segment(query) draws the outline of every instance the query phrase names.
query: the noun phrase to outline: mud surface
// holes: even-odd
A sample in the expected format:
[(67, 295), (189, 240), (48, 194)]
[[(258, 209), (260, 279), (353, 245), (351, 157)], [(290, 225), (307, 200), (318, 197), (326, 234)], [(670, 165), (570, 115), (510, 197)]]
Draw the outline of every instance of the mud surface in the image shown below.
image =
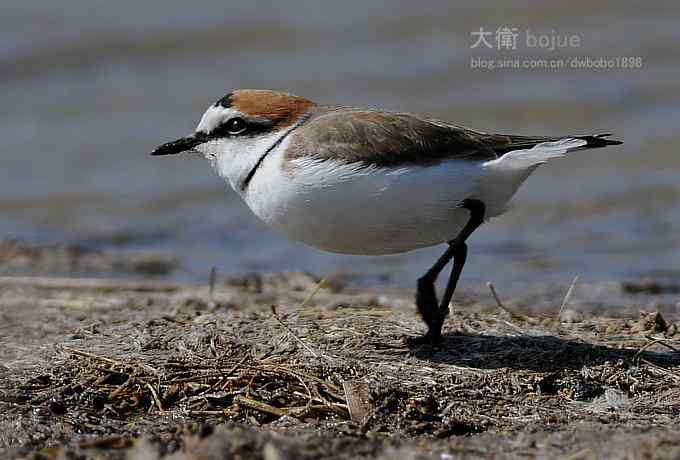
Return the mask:
[[(680, 453), (680, 431), (676, 426), (680, 407), (680, 343), (671, 304), (654, 303), (662, 294), (673, 296), (673, 286), (645, 281), (581, 287), (561, 310), (565, 290), (545, 290), (526, 299), (501, 299), (506, 309), (500, 308), (488, 291), (461, 293), (446, 326), (445, 344), (437, 350), (410, 342), (424, 332), (407, 290), (374, 292), (333, 281), (319, 289), (319, 281), (308, 274), (254, 274), (215, 281), (214, 286), (165, 283), (137, 277), (134, 282), (108, 279), (90, 281), (71, 278), (3, 277), (0, 285), (0, 458), (261, 458), (270, 459), (325, 458), (677, 458)], [(584, 302), (614, 291), (622, 306), (618, 318), (585, 312)], [(535, 314), (537, 304), (554, 306), (551, 314)]]

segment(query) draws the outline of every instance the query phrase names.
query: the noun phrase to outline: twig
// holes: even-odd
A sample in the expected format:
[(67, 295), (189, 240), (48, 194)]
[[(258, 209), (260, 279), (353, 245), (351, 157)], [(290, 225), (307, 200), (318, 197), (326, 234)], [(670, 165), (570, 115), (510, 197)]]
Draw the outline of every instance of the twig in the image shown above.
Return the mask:
[(569, 301), (575, 286), (579, 279), (580, 275), (576, 275), (573, 280), (569, 288), (564, 297), (557, 316), (559, 320), (560, 317), (562, 312), (568, 303)]
[(147, 382), (145, 382), (145, 384), (152, 394), (155, 403), (161, 414), (165, 412), (165, 411), (156, 391), (155, 390), (151, 384)]
[(241, 406), (252, 409), (262, 412), (271, 414), (280, 417), (288, 415), (288, 411), (283, 410), (272, 406), (262, 402), (239, 395), (234, 398), (234, 402)]
[(200, 393), (202, 395), (214, 390), (219, 384), (223, 382), (225, 378), (229, 377), (232, 373), (246, 361), (250, 357), (246, 354), (242, 359), (224, 374), (219, 374), (215, 377), (220, 377), (211, 387)]
[(496, 291), (494, 284), (491, 282), (487, 282), (486, 285), (490, 290), (496, 302), (498, 307), (510, 315), (514, 319), (520, 321), (526, 321), (527, 318), (519, 314), (514, 312), (506, 307), (501, 301)]
[(680, 380), (680, 376), (678, 375), (674, 372), (670, 370), (657, 365), (644, 358), (640, 358), (640, 360), (648, 365), (653, 368), (667, 375), (668, 375), (677, 381), (679, 381)]
[(494, 283), (490, 282), (485, 283), (490, 290), (496, 302), (498, 307), (504, 310), (505, 310), (505, 307), (501, 301), (495, 289)]
[(678, 352), (679, 350), (666, 343), (664, 339), (653, 339), (648, 336), (644, 336), (650, 341), (640, 348), (634, 356), (632, 361), (636, 362), (639, 358), (643, 361), (647, 361), (643, 358), (640, 358), (641, 354), (646, 350), (652, 346), (656, 344), (660, 344), (665, 346), (675, 352)]
[(672, 351), (675, 352), (680, 352), (680, 350), (675, 347), (672, 346), (663, 339), (655, 339), (648, 335), (644, 337), (666, 347)]
[(346, 418), (349, 414), (349, 408), (344, 404), (330, 403), (326, 404), (312, 404), (305, 406), (289, 408), (286, 409), (289, 414), (299, 418), (304, 416), (314, 411), (323, 412), (329, 410)]
[(509, 327), (513, 330), (520, 335), (525, 335), (526, 333), (523, 329), (510, 322), (506, 320), (501, 319), (497, 319), (497, 321), (502, 323)]
[(227, 416), (232, 414), (233, 413), (226, 409), (222, 410), (189, 410), (187, 411), (189, 415), (196, 415), (217, 416)]
[(79, 350), (64, 346), (61, 346), (62, 349), (72, 354), (73, 354), (94, 359), (114, 365), (125, 367), (133, 367), (126, 364), (112, 359), (100, 356), (94, 354)]
[(123, 367), (129, 367), (133, 368), (136, 366), (157, 375), (160, 374), (158, 370), (146, 364), (129, 364), (125, 363), (101, 356), (68, 347), (62, 345), (60, 348), (63, 350), (73, 354), (101, 361), (109, 364), (118, 366)]
[(271, 309), (273, 316), (278, 323), (285, 328), (288, 333), (299, 343), (308, 351), (315, 357), (318, 358), (319, 356), (316, 352), (297, 336), (290, 327), (283, 322), (279, 316), (275, 305), (271, 305)]
[(305, 300), (300, 304), (299, 309), (300, 310), (304, 309), (304, 308), (313, 298), (319, 291), (321, 288), (325, 287), (326, 283), (326, 282), (325, 278), (322, 278), (319, 282), (315, 288)]
[(300, 378), (303, 377), (324, 387), (329, 394), (340, 401), (344, 401), (344, 397), (341, 389), (328, 381), (307, 373), (298, 370), (294, 370), (282, 365), (270, 364), (261, 364), (258, 366), (249, 368), (255, 371), (268, 371), (274, 373), (278, 372), (287, 374), (296, 378)]

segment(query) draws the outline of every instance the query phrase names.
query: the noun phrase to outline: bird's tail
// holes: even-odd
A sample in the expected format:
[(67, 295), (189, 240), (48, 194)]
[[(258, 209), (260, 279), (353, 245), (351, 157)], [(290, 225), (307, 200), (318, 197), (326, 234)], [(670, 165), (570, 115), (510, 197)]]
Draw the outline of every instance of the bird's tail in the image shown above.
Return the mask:
[(509, 150), (497, 159), (486, 162), (483, 166), (487, 173), (486, 178), (481, 184), (479, 194), (487, 206), (488, 216), (492, 217), (501, 213), (506, 209), (507, 204), (523, 181), (541, 164), (553, 158), (557, 158), (573, 151), (621, 144), (620, 141), (606, 139), (607, 134), (590, 136), (574, 136), (543, 141), (539, 142), (528, 148), (520, 148), (516, 150)]
[(488, 162), (485, 166), (498, 167), (508, 170), (524, 170), (531, 169), (553, 158), (557, 158), (563, 156), (569, 152), (588, 149), (605, 147), (611, 145), (621, 145), (621, 141), (606, 139), (611, 134), (597, 134), (599, 135), (581, 136), (573, 136), (539, 143), (527, 149), (510, 150), (499, 158)]

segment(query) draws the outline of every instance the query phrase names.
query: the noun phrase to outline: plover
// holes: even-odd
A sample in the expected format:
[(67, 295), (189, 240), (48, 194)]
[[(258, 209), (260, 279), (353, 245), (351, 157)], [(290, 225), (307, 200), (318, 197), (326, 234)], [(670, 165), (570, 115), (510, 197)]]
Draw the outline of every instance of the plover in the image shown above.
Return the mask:
[[(326, 251), (345, 254), (376, 255), (392, 254), (440, 244), (448, 244), (445, 252), (417, 282), (416, 305), (428, 329), (425, 339), (434, 344), (441, 341), (441, 330), (467, 256), (467, 238), (485, 221), (503, 213), (519, 186), (540, 164), (573, 151), (622, 144), (606, 138), (609, 134), (567, 136), (528, 136), (487, 133), (443, 121), (410, 114), (363, 108), (317, 104), (307, 99), (278, 91), (241, 89), (229, 93), (207, 109), (193, 134), (157, 147), (151, 155), (166, 155), (193, 151), (207, 158), (218, 175), (228, 182), (260, 219), (289, 237)], [(452, 258), (454, 263), (440, 302), (435, 291), (436, 278)]]

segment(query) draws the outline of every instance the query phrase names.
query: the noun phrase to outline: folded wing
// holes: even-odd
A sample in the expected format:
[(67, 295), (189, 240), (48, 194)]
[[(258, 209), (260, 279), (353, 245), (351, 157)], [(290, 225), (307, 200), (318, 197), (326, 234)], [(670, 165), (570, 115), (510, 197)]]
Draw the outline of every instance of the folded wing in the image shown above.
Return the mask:
[(428, 165), (451, 159), (482, 161), (494, 160), (511, 151), (529, 149), (541, 143), (552, 142), (567, 138), (574, 138), (586, 141), (584, 148), (593, 148), (619, 144), (621, 142), (605, 139), (609, 135), (551, 137), (543, 136), (524, 136), (487, 133), (437, 120), (420, 117), (406, 113), (396, 113), (354, 108), (321, 109), (295, 131), (288, 153), (289, 158), (306, 157), (329, 159), (351, 163), (358, 162), (370, 165), (387, 167), (405, 165)]

